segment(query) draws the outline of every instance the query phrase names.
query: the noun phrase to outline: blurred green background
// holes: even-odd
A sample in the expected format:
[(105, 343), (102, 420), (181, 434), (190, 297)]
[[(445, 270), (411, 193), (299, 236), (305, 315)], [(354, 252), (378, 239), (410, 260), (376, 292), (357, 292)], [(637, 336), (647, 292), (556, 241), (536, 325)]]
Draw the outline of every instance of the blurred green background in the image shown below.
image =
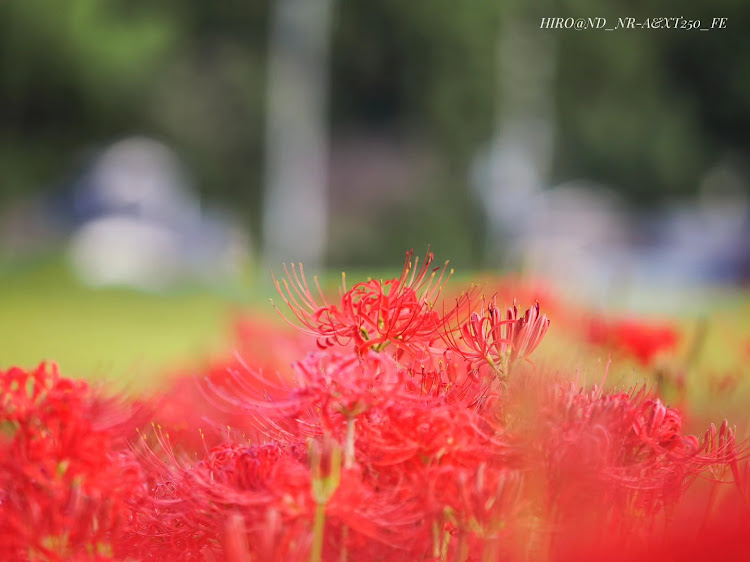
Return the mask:
[(42, 361), (56, 361), (66, 376), (108, 381), (121, 388), (137, 391), (154, 386), (159, 378), (172, 370), (189, 374), (198, 370), (202, 361), (220, 352), (225, 352), (231, 339), (230, 320), (239, 303), (235, 299), (193, 291), (185, 290), (178, 294), (155, 296), (124, 289), (93, 291), (76, 282), (61, 265), (48, 262), (5, 272), (0, 284), (0, 370), (15, 365), (31, 368)]
[[(730, 154), (746, 175), (750, 142), (750, 37), (746, 29), (750, 9), (740, 0), (699, 3), (670, 2), (658, 6), (620, 2), (522, 2), (514, 0), (414, 1), (331, 0), (330, 9), (329, 126), (334, 143), (353, 134), (414, 139), (435, 165), (412, 179), (407, 193), (392, 198), (384, 188), (383, 201), (369, 207), (376, 234), (352, 232), (362, 209), (336, 209), (326, 259), (335, 264), (388, 263), (405, 248), (430, 241), (462, 265), (482, 266), (483, 223), (477, 200), (468, 188), (470, 162), (490, 139), (504, 101), (498, 93), (505, 80), (522, 81), (524, 76), (504, 76), (498, 62), (509, 34), (521, 31), (533, 46), (545, 40), (545, 54), (524, 62), (524, 46), (517, 42), (510, 46), (521, 65), (550, 64), (555, 67), (550, 81), (555, 143), (549, 177), (551, 183), (579, 176), (606, 184), (640, 207), (696, 194), (699, 178), (723, 155)], [(267, 63), (273, 2), (93, 0), (9, 0), (0, 8), (0, 207), (21, 195), (59, 190), (101, 145), (135, 133), (167, 142), (183, 158), (204, 201), (220, 201), (238, 212), (260, 246)], [(706, 27), (717, 16), (727, 17), (727, 28), (704, 33), (676, 30), (594, 31), (538, 30), (542, 16), (607, 17), (611, 25), (619, 17), (675, 16), (701, 20)], [(355, 245), (340, 240), (342, 230), (362, 242)]]
[[(318, 265), (323, 268), (396, 266), (408, 247), (421, 252), (429, 244), (462, 271), (522, 267), (528, 255), (506, 262), (494, 247), (496, 238), (515, 236), (513, 219), (500, 231), (492, 228), (506, 208), (530, 231), (545, 229), (551, 215), (539, 215), (535, 200), (514, 210), (514, 192), (494, 203), (492, 189), (480, 190), (483, 158), (523, 163), (534, 193), (575, 180), (590, 182), (593, 193), (615, 193), (622, 211), (637, 217), (624, 239), (647, 246), (665, 208), (707, 197), (705, 179), (718, 167), (731, 170), (728, 208), (744, 210), (729, 237), (747, 250), (746, 198), (750, 192), (750, 11), (745, 2), (640, 4), (506, 0), (425, 1), (317, 0), (306, 5), (326, 10), (320, 59), (305, 59), (304, 0), (203, 1), (83, 0), (7, 0), (0, 8), (0, 261), (0, 366), (55, 357), (76, 374), (126, 375), (220, 348), (226, 341), (226, 321), (237, 307), (260, 307), (270, 293), (267, 271), (285, 254), (267, 253), (270, 152), (269, 109), (274, 94), (270, 70), (279, 41), (283, 68), (285, 48), (302, 58), (302, 83), (321, 71), (325, 177), (326, 238)], [(63, 240), (73, 228), (34, 223), (25, 210), (37, 200), (58, 202), (77, 188), (105, 147), (131, 136), (152, 138), (175, 152), (202, 206), (229, 210), (249, 240), (232, 282), (204, 286), (214, 273), (209, 265), (200, 284), (183, 283), (148, 293), (126, 288), (90, 289), (71, 273)], [(671, 17), (677, 15), (710, 26), (714, 17), (726, 18), (726, 28), (702, 32), (674, 29), (604, 30), (539, 29), (545, 17), (606, 17), (611, 27), (621, 17)], [(611, 287), (634, 277), (617, 265), (604, 283)], [(739, 280), (747, 280), (746, 251), (739, 266), (728, 258)], [(645, 272), (655, 263), (673, 265), (660, 254), (646, 257)], [(703, 223), (695, 220), (687, 229), (700, 238)], [(594, 277), (566, 260), (574, 275)], [(41, 237), (42, 244), (18, 244), (19, 239)], [(294, 112), (294, 99), (280, 112)], [(708, 260), (698, 268), (718, 270)], [(640, 220), (656, 215), (643, 229)], [(720, 243), (705, 252), (716, 256)]]

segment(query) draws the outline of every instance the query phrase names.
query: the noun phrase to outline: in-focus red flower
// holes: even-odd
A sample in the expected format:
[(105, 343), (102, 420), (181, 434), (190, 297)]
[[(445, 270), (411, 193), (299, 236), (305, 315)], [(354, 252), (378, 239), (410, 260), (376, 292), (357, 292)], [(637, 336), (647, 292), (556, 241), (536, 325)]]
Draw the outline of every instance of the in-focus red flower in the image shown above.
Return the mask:
[(456, 319), (455, 326), (446, 331), (445, 337), (448, 347), (476, 366), (487, 362), (499, 376), (505, 376), (514, 362), (519, 359), (527, 359), (541, 342), (549, 327), (550, 322), (546, 315), (541, 315), (539, 302), (527, 309), (523, 317), (518, 317), (518, 308), (515, 302), (504, 315), (493, 298), (485, 308), (484, 301), (478, 311), (471, 312), (468, 320), (461, 320), (460, 313), (455, 314)]
[(525, 311), (524, 317), (518, 318), (518, 309), (514, 301), (514, 305), (508, 309), (507, 318), (514, 322), (507, 324), (507, 337), (512, 342), (511, 357), (511, 362), (519, 358), (527, 358), (534, 351), (541, 341), (549, 328), (550, 322), (546, 315), (540, 314), (540, 307), (538, 302)]
[(303, 331), (317, 338), (319, 346), (324, 349), (335, 344), (346, 346), (353, 342), (357, 353), (361, 354), (370, 349), (379, 351), (391, 344), (400, 351), (421, 352), (424, 346), (439, 338), (436, 331), (444, 324), (444, 316), (435, 309), (436, 300), (452, 272), (447, 271), (447, 261), (443, 268), (430, 268), (435, 257), (429, 251), (420, 268), (418, 260), (412, 261), (413, 252), (409, 251), (407, 255), (401, 277), (383, 282), (375, 279), (355, 284), (351, 289), (347, 289), (344, 277), (339, 305), (328, 303), (315, 277), (318, 297), (314, 296), (309, 288), (301, 263), (298, 272), (294, 265), (289, 268), (285, 267), (286, 278), (276, 282), (278, 292), (289, 307)]

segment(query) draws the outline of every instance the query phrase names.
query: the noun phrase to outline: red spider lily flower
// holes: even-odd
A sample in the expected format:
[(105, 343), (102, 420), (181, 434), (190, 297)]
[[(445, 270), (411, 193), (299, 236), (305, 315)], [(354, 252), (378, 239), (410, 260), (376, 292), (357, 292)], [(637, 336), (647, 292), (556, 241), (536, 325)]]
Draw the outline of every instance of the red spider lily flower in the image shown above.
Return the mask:
[(665, 406), (657, 399), (647, 397), (644, 390), (629, 393), (607, 394), (597, 390), (587, 393), (558, 384), (544, 414), (548, 424), (536, 437), (547, 460), (550, 492), (558, 511), (587, 525), (581, 518), (585, 516), (590, 523), (601, 517), (618, 525), (635, 525), (639, 521), (630, 511), (634, 509), (645, 521), (651, 521), (663, 508), (676, 506), (696, 476), (708, 470), (715, 471), (727, 466), (735, 470), (737, 457), (731, 432), (726, 428), (708, 433), (702, 446), (696, 436), (682, 434), (682, 418), (677, 410)]
[(226, 441), (228, 427), (242, 427), (245, 416), (242, 412), (228, 411), (226, 407), (217, 407), (211, 397), (207, 399), (203, 381), (222, 388), (254, 389), (255, 394), (275, 396), (281, 387), (283, 396), (289, 394), (293, 379), (291, 368), (293, 359), (304, 355), (316, 347), (305, 337), (284, 325), (266, 319), (262, 320), (242, 315), (235, 318), (233, 324), (231, 348), (214, 359), (208, 360), (188, 370), (185, 366), (177, 372), (168, 376), (169, 384), (151, 399), (151, 414), (143, 422), (154, 421), (170, 433), (175, 447), (180, 450), (197, 453)]
[(441, 403), (451, 403), (457, 406), (474, 407), (482, 403), (486, 398), (492, 387), (490, 379), (481, 376), (481, 364), (478, 368), (464, 357), (450, 350), (446, 350), (441, 356), (434, 352), (434, 356), (422, 361), (415, 361), (405, 369), (409, 376), (405, 382), (405, 388), (411, 393), (429, 400), (435, 400)]
[[(305, 446), (298, 443), (284, 445), (273, 443), (252, 446), (226, 443), (211, 449), (203, 459), (192, 464), (186, 460), (178, 460), (171, 451), (170, 444), (159, 435), (160, 451), (145, 445), (141, 448), (144, 464), (149, 467), (152, 484), (150, 500), (135, 510), (133, 522), (124, 541), (130, 552), (147, 554), (154, 559), (229, 559), (228, 554), (243, 555), (242, 547), (247, 544), (251, 558), (273, 561), (302, 559), (310, 540), (309, 522), (313, 512), (310, 471), (307, 465)], [(244, 536), (237, 536), (240, 517), (244, 525)]]
[(362, 354), (369, 349), (379, 351), (391, 343), (400, 351), (421, 352), (422, 348), (437, 338), (437, 331), (444, 323), (443, 316), (434, 309), (436, 299), (453, 272), (447, 272), (447, 261), (443, 268), (430, 269), (435, 256), (428, 252), (420, 268), (418, 260), (412, 261), (413, 252), (409, 251), (407, 255), (401, 277), (384, 282), (374, 279), (356, 284), (348, 291), (344, 280), (339, 305), (328, 303), (315, 279), (318, 295), (318, 299), (310, 291), (301, 263), (298, 271), (292, 264), (291, 270), (285, 266), (286, 278), (275, 282), (279, 293), (292, 312), (304, 332), (317, 337), (319, 346), (325, 348), (335, 344), (347, 346), (352, 341), (358, 354)]
[(468, 320), (458, 325), (457, 329), (450, 330), (445, 334), (449, 348), (456, 351), (467, 361), (476, 366), (481, 363), (486, 362), (499, 373), (503, 374), (512, 340), (506, 336), (509, 329), (508, 325), (516, 322), (512, 319), (504, 319), (502, 313), (493, 299), (485, 309), (484, 303), (478, 311), (472, 312)]
[(463, 466), (474, 466), (482, 462), (504, 462), (510, 455), (510, 449), (501, 429), (475, 411), (451, 405), (441, 405), (434, 402), (426, 402), (422, 404), (395, 404), (371, 410), (364, 415), (358, 429), (357, 454), (369, 468), (378, 472), (386, 472), (406, 478), (419, 477), (424, 466), (446, 462)]
[(521, 358), (527, 359), (529, 355), (533, 352), (543, 339), (550, 325), (550, 321), (547, 316), (540, 313), (540, 306), (538, 302), (528, 309), (522, 318), (518, 318), (518, 309), (514, 300), (513, 306), (508, 309), (507, 318), (513, 322), (507, 324), (507, 330), (506, 337), (512, 342), (511, 361)]
[(705, 432), (703, 441), (698, 451), (699, 460), (706, 464), (717, 480), (722, 480), (727, 467), (731, 470), (735, 483), (740, 484), (742, 480), (739, 467), (739, 462), (745, 454), (741, 447), (737, 445), (734, 433), (725, 419), (717, 430), (713, 422)]
[[(366, 484), (390, 497), (391, 508), (403, 505), (402, 511), (396, 510), (388, 518), (401, 523), (400, 538), (391, 537), (388, 543), (401, 545), (407, 551), (395, 559), (402, 560), (422, 559), (434, 552), (434, 526), (439, 525), (441, 532), (446, 521), (442, 518), (444, 511), (459, 502), (458, 497), (448, 498), (459, 484), (455, 478), (463, 471), (471, 473), (480, 465), (503, 466), (512, 453), (497, 429), (476, 412), (456, 405), (441, 405), (434, 403), (408, 406), (398, 404), (376, 408), (364, 413), (358, 426), (359, 438), (356, 443), (358, 467)], [(453, 476), (452, 488), (442, 479), (449, 480)], [(490, 501), (488, 496), (476, 503)]]
[(514, 303), (504, 315), (493, 298), (486, 308), (483, 303), (479, 310), (472, 312), (467, 321), (458, 320), (457, 327), (447, 330), (445, 337), (448, 347), (476, 366), (485, 363), (489, 364), (498, 376), (504, 377), (514, 362), (519, 359), (527, 359), (541, 342), (549, 327), (550, 322), (546, 315), (541, 315), (538, 302), (527, 310), (522, 318), (518, 316), (518, 306)]
[[(401, 554), (414, 534), (413, 529), (421, 521), (421, 513), (416, 513), (414, 502), (410, 505), (405, 501), (394, 502), (390, 492), (383, 493), (382, 486), (373, 487), (362, 478), (362, 473), (358, 465), (347, 466), (347, 460), (341, 461), (342, 451), (336, 442), (331, 440), (330, 435), (324, 435), (322, 440), (312, 440), (310, 446), (313, 497), (316, 503), (316, 512), (313, 545), (310, 560), (327, 560), (335, 558), (344, 559), (352, 553), (358, 561), (364, 554), (368, 558), (378, 556)], [(357, 544), (363, 546), (365, 550), (357, 553)]]
[(346, 417), (356, 417), (361, 413), (379, 404), (396, 402), (409, 399), (404, 389), (408, 373), (390, 356), (370, 352), (359, 357), (325, 352), (318, 354), (311, 354), (295, 365), (300, 389), (316, 387), (324, 391), (317, 399), (318, 405), (331, 408), (331, 412), (339, 412)]
[(0, 425), (10, 432), (0, 442), (0, 547), (1, 558), (11, 560), (34, 559), (53, 560), (110, 558), (116, 555), (120, 537), (129, 518), (130, 510), (146, 492), (139, 465), (128, 450), (115, 447), (120, 441), (120, 432), (107, 424), (118, 419), (114, 403), (104, 403), (97, 399), (85, 383), (60, 377), (56, 367), (42, 364), (33, 373), (16, 368), (0, 373)]
[[(340, 445), (329, 436), (309, 441), (308, 447), (298, 443), (283, 445), (276, 443), (257, 445), (224, 444), (209, 451), (204, 459), (192, 464), (174, 458), (168, 450), (163, 460), (153, 449), (144, 450), (154, 483), (152, 500), (139, 508), (128, 541), (132, 552), (145, 552), (158, 559), (170, 557), (186, 560), (188, 553), (199, 553), (206, 558), (228, 560), (308, 561), (313, 551), (324, 552), (323, 560), (340, 558), (341, 552), (349, 552), (353, 560), (371, 559), (376, 555), (390, 554), (392, 560), (408, 559), (397, 554), (403, 554), (421, 517), (415, 503), (395, 502), (391, 491), (374, 488), (364, 480), (357, 467), (342, 468)], [(319, 516), (322, 527), (318, 529), (313, 523)], [(162, 446), (169, 450), (169, 443), (161, 440)]]
[(355, 560), (418, 560), (425, 551), (423, 527), (424, 507), (415, 496), (397, 487), (389, 488), (365, 478), (361, 467), (355, 466), (349, 469), (342, 469), (340, 485), (326, 505), (326, 546), (324, 560), (344, 559)]
[(597, 562), (603, 560), (618, 562), (651, 562), (678, 561), (701, 562), (709, 560), (718, 560), (729, 562), (742, 562), (750, 560), (750, 543), (747, 538), (747, 530), (750, 523), (747, 513), (740, 512), (723, 503), (718, 508), (707, 513), (705, 497), (693, 496), (685, 499), (676, 511), (670, 511), (669, 515), (661, 518), (657, 525), (646, 525), (624, 532), (620, 529), (613, 529), (613, 532), (602, 533), (602, 521), (598, 520), (588, 525), (565, 525), (564, 532), (559, 534), (548, 560), (561, 562), (572, 560), (583, 562)]
[[(287, 278), (276, 285), (304, 332), (316, 335), (323, 349), (311, 353), (299, 340), (250, 321), (239, 327), (236, 356), (203, 365), (194, 380), (180, 378), (152, 407), (155, 429), (129, 444), (127, 426), (141, 425), (129, 406), (97, 397), (86, 384), (61, 378), (54, 367), (0, 372), (0, 560), (165, 560), (246, 562), (468, 560), (590, 560), (750, 559), (745, 533), (750, 523), (750, 468), (748, 448), (726, 421), (696, 436), (685, 431), (684, 410), (671, 407), (641, 387), (605, 392), (535, 368), (522, 377), (507, 376), (516, 362), (529, 361), (550, 326), (538, 303), (520, 315), (517, 306), (497, 307), (496, 298), (476, 302), (474, 289), (459, 296), (450, 312), (434, 303), (449, 273), (431, 268), (431, 253), (421, 267), (408, 255), (401, 277), (387, 282), (369, 281), (343, 291), (335, 305), (309, 291), (301, 270), (286, 268)], [(635, 357), (653, 362), (651, 333), (615, 322), (607, 325), (606, 338)]]
[[(508, 533), (511, 529), (520, 530), (513, 524), (519, 522), (524, 502), (523, 472), (498, 464), (481, 463), (476, 466), (466, 467), (445, 464), (429, 468), (427, 501), (434, 505), (429, 506), (438, 517), (446, 517), (464, 536), (465, 540), (472, 536), (483, 541), (493, 541)], [(481, 551), (483, 544), (475, 542), (475, 546)], [(456, 548), (461, 549), (460, 543)]]
[[(254, 432), (263, 439), (298, 437), (315, 437), (327, 432), (343, 439), (344, 432), (354, 431), (349, 425), (365, 412), (377, 406), (421, 400), (422, 396), (412, 391), (410, 374), (389, 355), (369, 352), (361, 356), (325, 351), (310, 354), (293, 365), (296, 385), (288, 382), (283, 386), (269, 378), (266, 391), (263, 383), (264, 375), (257, 373), (238, 373), (234, 381), (221, 385), (205, 380), (204, 397), (218, 408), (232, 413), (239, 429), (245, 433)], [(258, 381), (251, 384), (244, 382), (254, 376)]]
[(643, 366), (651, 366), (657, 356), (661, 353), (673, 350), (679, 341), (678, 333), (670, 326), (664, 325), (657, 325), (633, 319), (627, 319), (611, 321), (595, 318), (589, 321), (587, 337), (589, 341), (597, 345), (608, 346), (620, 351), (634, 358)]
[(231, 347), (230, 359), (226, 361), (237, 368), (235, 358), (238, 354), (252, 361), (253, 366), (257, 369), (287, 373), (289, 369), (290, 359), (302, 356), (317, 348), (297, 330), (292, 330), (286, 325), (267, 319), (261, 319), (246, 315), (239, 315), (233, 323), (233, 339)]
[(232, 396), (250, 393), (255, 396), (275, 396), (275, 389), (283, 380), (285, 397), (290, 391), (291, 382), (280, 374), (275, 381), (268, 377), (255, 376), (263, 370), (252, 369), (244, 363), (239, 354), (235, 360), (228, 360), (200, 367), (202, 373), (191, 376), (179, 376), (173, 379), (164, 393), (160, 393), (154, 400), (153, 412), (151, 419), (170, 433), (175, 447), (181, 451), (200, 453), (227, 440), (227, 428), (247, 428), (247, 414), (242, 408), (230, 407), (223, 401), (217, 401), (216, 393), (206, 388), (218, 388)]

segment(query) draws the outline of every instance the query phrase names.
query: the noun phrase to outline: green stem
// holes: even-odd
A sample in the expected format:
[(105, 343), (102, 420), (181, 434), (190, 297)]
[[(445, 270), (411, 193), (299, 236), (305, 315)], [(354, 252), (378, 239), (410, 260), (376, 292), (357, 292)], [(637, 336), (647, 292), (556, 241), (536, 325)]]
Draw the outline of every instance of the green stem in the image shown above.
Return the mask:
[(503, 377), (503, 371), (501, 366), (498, 366), (490, 354), (487, 354), (485, 357), (486, 360), (495, 373), (499, 379)]
[(380, 352), (384, 350), (391, 343), (389, 339), (379, 344), (373, 346), (372, 349), (377, 352)]
[(448, 548), (451, 536), (449, 531), (445, 530), (443, 534), (442, 544), (441, 549), (441, 562), (447, 562)]
[(318, 503), (316, 506), (313, 531), (313, 542), (310, 557), (310, 562), (322, 562), (323, 543), (325, 522), (325, 511), (326, 507), (324, 503)]
[(433, 521), (432, 529), (433, 549), (433, 558), (437, 560), (439, 558), (441, 550), (440, 546), (440, 532), (437, 521)]
[(465, 562), (467, 558), (469, 553), (468, 551), (469, 547), (468, 543), (466, 539), (466, 532), (462, 530), (458, 537), (458, 541), (455, 552), (454, 557), (455, 562)]

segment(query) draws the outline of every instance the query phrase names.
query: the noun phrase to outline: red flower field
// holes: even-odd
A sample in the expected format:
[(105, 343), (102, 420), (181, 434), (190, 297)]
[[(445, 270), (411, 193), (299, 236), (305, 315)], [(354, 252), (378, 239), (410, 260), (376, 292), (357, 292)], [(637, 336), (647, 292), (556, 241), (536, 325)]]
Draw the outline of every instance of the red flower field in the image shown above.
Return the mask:
[[(399, 278), (343, 284), (336, 300), (326, 295), (295, 266), (278, 282), (280, 312), (298, 331), (247, 316), (238, 323), (235, 350), (195, 375), (175, 377), (166, 393), (134, 399), (114, 396), (60, 375), (55, 365), (0, 370), (0, 560), (377, 561), (750, 560), (750, 468), (747, 443), (734, 425), (748, 419), (708, 422), (705, 408), (693, 414), (678, 368), (665, 369), (656, 358), (675, 353), (682, 336), (676, 326), (597, 316), (549, 296), (547, 301), (514, 301), (503, 281), (453, 293), (448, 266), (434, 268), (432, 253), (420, 262), (409, 253)], [(598, 372), (586, 375), (534, 357), (555, 329), (567, 336), (566, 344), (606, 358)], [(633, 378), (608, 380), (609, 354), (614, 362), (633, 364)], [(514, 292), (523, 300), (534, 291), (519, 284)]]

